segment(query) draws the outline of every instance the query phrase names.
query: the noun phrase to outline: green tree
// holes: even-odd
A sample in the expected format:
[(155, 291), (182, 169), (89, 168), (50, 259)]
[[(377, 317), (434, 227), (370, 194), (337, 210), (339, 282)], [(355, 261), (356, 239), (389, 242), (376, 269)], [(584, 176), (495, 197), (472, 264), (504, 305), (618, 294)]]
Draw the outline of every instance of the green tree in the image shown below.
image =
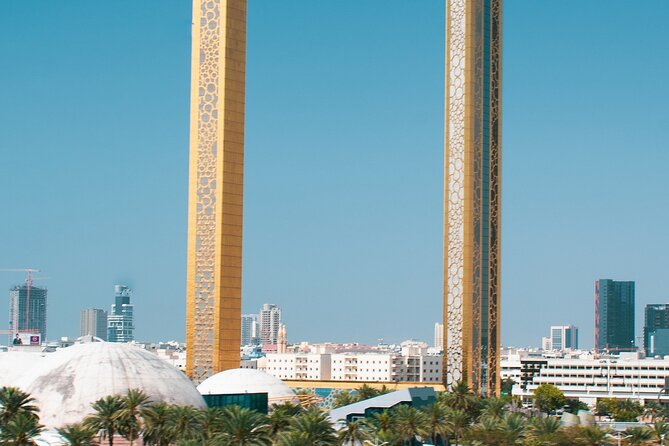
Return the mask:
[(462, 410), (458, 410), (450, 409), (447, 416), (448, 436), (454, 439), (456, 444), (458, 444), (460, 440), (465, 434), (470, 425), (471, 421), (469, 414)]
[(124, 397), (121, 398), (122, 406), (117, 415), (119, 423), (119, 432), (130, 442), (130, 446), (132, 446), (134, 441), (138, 438), (142, 427), (142, 421), (141, 416), (142, 412), (151, 402), (149, 397), (142, 390), (136, 389), (129, 389)]
[(640, 445), (645, 443), (649, 441), (653, 438), (653, 434), (652, 430), (646, 427), (629, 427), (625, 432), (625, 434), (630, 437), (626, 440), (629, 445)]
[(177, 441), (200, 440), (200, 442), (205, 435), (202, 428), (202, 422), (204, 415), (202, 411), (190, 406), (181, 406), (175, 405), (170, 407), (169, 425), (169, 429), (175, 437)]
[(199, 420), (199, 426), (201, 429), (201, 435), (204, 440), (209, 440), (215, 437), (216, 434), (221, 431), (223, 420), (223, 410), (218, 407), (210, 407), (199, 412), (200, 413)]
[(366, 384), (363, 384), (362, 386), (356, 389), (356, 393), (358, 397), (359, 400), (363, 400), (375, 397), (379, 395), (379, 391), (372, 387)]
[(584, 403), (577, 399), (566, 399), (565, 405), (565, 410), (570, 413), (573, 414), (577, 414), (581, 410), (589, 410), (588, 405)]
[(597, 426), (592, 426), (580, 427), (576, 426), (564, 430), (568, 434), (572, 434), (568, 438), (570, 437), (574, 440), (569, 444), (574, 444), (580, 446), (600, 446), (606, 444), (606, 432)]
[(3, 426), (11, 420), (15, 416), (21, 413), (31, 416), (36, 416), (39, 410), (38, 407), (33, 404), (35, 400), (27, 393), (15, 387), (2, 387), (0, 390), (0, 426)]
[(62, 428), (58, 428), (57, 430), (60, 436), (65, 440), (67, 445), (72, 446), (91, 446), (98, 443), (94, 442), (97, 432), (89, 426), (80, 423), (78, 424), (69, 425)]
[(170, 405), (163, 402), (159, 402), (147, 406), (142, 409), (141, 416), (144, 421), (144, 425), (142, 433), (143, 440), (146, 445), (167, 446), (174, 440), (175, 436), (173, 432), (170, 428), (170, 422), (172, 414), (172, 410)]
[(15, 415), (5, 424), (3, 424), (0, 430), (0, 444), (4, 446), (32, 446), (36, 445), (35, 438), (42, 432), (43, 427), (39, 422), (38, 418), (32, 414), (24, 412), (20, 412)]
[(473, 417), (477, 416), (479, 401), (478, 397), (471, 391), (466, 382), (462, 381), (457, 381), (452, 386), (449, 392), (444, 392), (439, 395), (439, 398), (445, 405), (454, 409), (462, 410), (468, 413)]
[(533, 395), (535, 407), (540, 411), (549, 413), (558, 409), (564, 406), (566, 399), (562, 391), (552, 384), (540, 384), (535, 390)]
[(484, 416), (499, 419), (503, 418), (505, 411), (506, 401), (496, 398), (490, 398), (483, 401), (483, 407), (481, 411), (481, 416)]
[(402, 404), (392, 408), (392, 415), (394, 423), (394, 430), (400, 438), (405, 444), (411, 445), (415, 437), (418, 435), (430, 434), (428, 424), (428, 420), (425, 414), (414, 407)]
[(532, 439), (534, 444), (541, 445), (549, 445), (560, 444), (562, 438), (562, 433), (560, 430), (561, 424), (559, 419), (554, 417), (544, 417), (546, 418), (536, 417), (531, 420), (528, 430), (528, 437)]
[(359, 398), (351, 392), (347, 390), (344, 390), (335, 395), (334, 400), (334, 407), (336, 408), (345, 406), (359, 401)]
[(446, 439), (449, 432), (449, 409), (439, 402), (436, 402), (424, 408), (423, 411), (426, 417), (426, 428), (427, 434), (432, 440), (432, 444), (436, 445), (439, 438)]
[(638, 417), (643, 414), (643, 407), (636, 401), (627, 399), (623, 400), (616, 400), (612, 411), (612, 415), (615, 421), (622, 422), (632, 422), (637, 421)]
[(612, 398), (603, 398), (597, 400), (595, 407), (595, 414), (601, 416), (612, 416), (614, 410), (616, 406), (616, 400)]
[(358, 444), (362, 444), (365, 440), (369, 440), (372, 438), (370, 432), (369, 426), (361, 420), (356, 420), (352, 421), (342, 420), (344, 424), (343, 428), (338, 431), (338, 438), (342, 445), (347, 445), (354, 446)]
[(303, 409), (299, 406), (290, 402), (285, 402), (285, 403), (274, 405), (271, 413), (268, 418), (268, 423), (270, 427), (270, 434), (272, 438), (278, 438), (279, 433), (286, 431), (290, 425), (290, 421), (301, 413)]
[(665, 439), (669, 441), (669, 424), (663, 421), (655, 421), (651, 427), (652, 433), (653, 433), (653, 437), (657, 440), (660, 445), (665, 445)]
[(109, 446), (113, 446), (113, 437), (118, 432), (119, 426), (118, 413), (123, 407), (123, 402), (119, 396), (108, 396), (95, 401), (92, 405), (94, 413), (88, 416), (84, 419), (84, 425), (96, 431), (102, 431), (104, 436), (108, 439)]
[(501, 440), (500, 429), (500, 421), (496, 419), (486, 417), (482, 417), (479, 421), (466, 431), (465, 437), (470, 443), (480, 445), (492, 446), (499, 445)]
[(523, 439), (525, 436), (525, 428), (526, 422), (523, 416), (517, 413), (507, 413), (502, 420), (499, 426), (499, 428), (501, 439), (501, 445), (508, 446), (522, 444)]
[(220, 433), (214, 437), (214, 444), (220, 444), (228, 446), (263, 446), (269, 444), (270, 427), (265, 416), (255, 411), (237, 406), (229, 406), (222, 409), (222, 420)]
[(326, 414), (315, 408), (310, 408), (298, 416), (293, 418), (290, 423), (288, 431), (290, 438), (302, 438), (308, 441), (303, 445), (318, 446), (336, 445), (338, 443), (335, 431)]

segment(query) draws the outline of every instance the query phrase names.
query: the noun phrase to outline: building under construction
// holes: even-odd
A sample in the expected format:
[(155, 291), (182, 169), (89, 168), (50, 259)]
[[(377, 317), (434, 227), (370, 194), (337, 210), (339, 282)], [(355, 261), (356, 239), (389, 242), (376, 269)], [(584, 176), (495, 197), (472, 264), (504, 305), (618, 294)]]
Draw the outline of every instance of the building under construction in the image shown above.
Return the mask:
[(9, 329), (11, 333), (23, 333), (28, 332), (40, 334), (43, 341), (47, 339), (47, 288), (33, 286), (29, 284), (24, 284), (15, 286), (10, 289), (10, 310)]

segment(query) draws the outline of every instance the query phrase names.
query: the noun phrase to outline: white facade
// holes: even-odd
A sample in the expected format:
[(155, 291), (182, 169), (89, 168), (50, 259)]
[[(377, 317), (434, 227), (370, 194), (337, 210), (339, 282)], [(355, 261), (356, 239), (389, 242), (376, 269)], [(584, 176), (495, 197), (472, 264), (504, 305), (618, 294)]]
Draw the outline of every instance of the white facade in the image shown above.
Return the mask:
[(331, 355), (327, 354), (297, 353), (278, 353), (274, 354), (267, 354), (264, 371), (270, 375), (280, 379), (303, 380), (331, 380)]
[(276, 344), (278, 339), (278, 333), (280, 325), (282, 321), (282, 315), (281, 310), (277, 305), (271, 304), (264, 304), (261, 310), (260, 309), (259, 320), (260, 340), (262, 344)]
[(242, 315), (241, 324), (241, 346), (256, 345), (260, 342), (259, 333), (259, 326), (258, 315), (254, 314), (249, 314), (245, 315)]
[(434, 334), (434, 347), (439, 351), (443, 351), (443, 324), (439, 323), (435, 323)]
[(339, 353), (335, 354), (295, 353), (285, 354), (267, 354), (265, 372), (282, 379), (354, 381), (399, 382), (442, 382), (442, 357), (437, 355), (403, 355), (395, 353)]
[(107, 311), (100, 309), (95, 309), (91, 308), (87, 309), (81, 310), (80, 321), (80, 336), (92, 336), (97, 337), (105, 341), (107, 340)]
[[(520, 358), (516, 355), (511, 355), (501, 362), (502, 378), (511, 377), (517, 383), (513, 389), (513, 395), (517, 395), (526, 400), (531, 400), (534, 390), (541, 384), (552, 384), (562, 390), (566, 397), (580, 400), (589, 404), (595, 404), (598, 398), (612, 398), (631, 399), (641, 401), (657, 401), (661, 391), (665, 385), (665, 379), (669, 378), (669, 358), (665, 359), (639, 358), (638, 353), (628, 353), (616, 358), (595, 359), (591, 357), (587, 359), (571, 358)], [(669, 402), (669, 395), (662, 393), (661, 400)]]
[(561, 351), (570, 349), (574, 350), (578, 349), (578, 328), (572, 325), (563, 325), (559, 326), (550, 326), (550, 337), (551, 345), (550, 350), (554, 350)]

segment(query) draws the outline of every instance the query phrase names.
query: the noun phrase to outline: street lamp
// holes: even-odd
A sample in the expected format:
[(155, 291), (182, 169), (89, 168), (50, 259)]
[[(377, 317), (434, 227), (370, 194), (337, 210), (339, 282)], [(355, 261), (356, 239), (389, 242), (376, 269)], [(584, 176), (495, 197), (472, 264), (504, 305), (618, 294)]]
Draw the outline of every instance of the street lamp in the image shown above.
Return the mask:
[(608, 436), (612, 438), (617, 439), (617, 445), (620, 446), (621, 446), (621, 443), (622, 439), (626, 439), (632, 437), (632, 435), (627, 435), (625, 436), (624, 437), (622, 432), (618, 431), (617, 434), (617, 436), (615, 436), (609, 433), (606, 434), (606, 436)]

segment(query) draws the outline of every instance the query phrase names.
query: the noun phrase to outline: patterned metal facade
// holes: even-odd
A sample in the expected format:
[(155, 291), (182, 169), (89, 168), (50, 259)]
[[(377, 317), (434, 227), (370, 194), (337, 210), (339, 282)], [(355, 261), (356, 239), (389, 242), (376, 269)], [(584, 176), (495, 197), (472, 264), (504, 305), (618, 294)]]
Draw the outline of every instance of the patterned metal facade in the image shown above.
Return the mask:
[(246, 0), (193, 0), (189, 202), (187, 297), (187, 374), (197, 383), (220, 371), (239, 367), (240, 361), (239, 349), (241, 333), (241, 280), (244, 135), (246, 37)]
[(444, 297), (444, 381), (448, 386), (462, 379), (481, 395), (498, 394), (500, 384), (499, 371), (500, 267), (501, 119), (501, 30), (502, 0), (447, 0), (446, 15), (445, 164)]

